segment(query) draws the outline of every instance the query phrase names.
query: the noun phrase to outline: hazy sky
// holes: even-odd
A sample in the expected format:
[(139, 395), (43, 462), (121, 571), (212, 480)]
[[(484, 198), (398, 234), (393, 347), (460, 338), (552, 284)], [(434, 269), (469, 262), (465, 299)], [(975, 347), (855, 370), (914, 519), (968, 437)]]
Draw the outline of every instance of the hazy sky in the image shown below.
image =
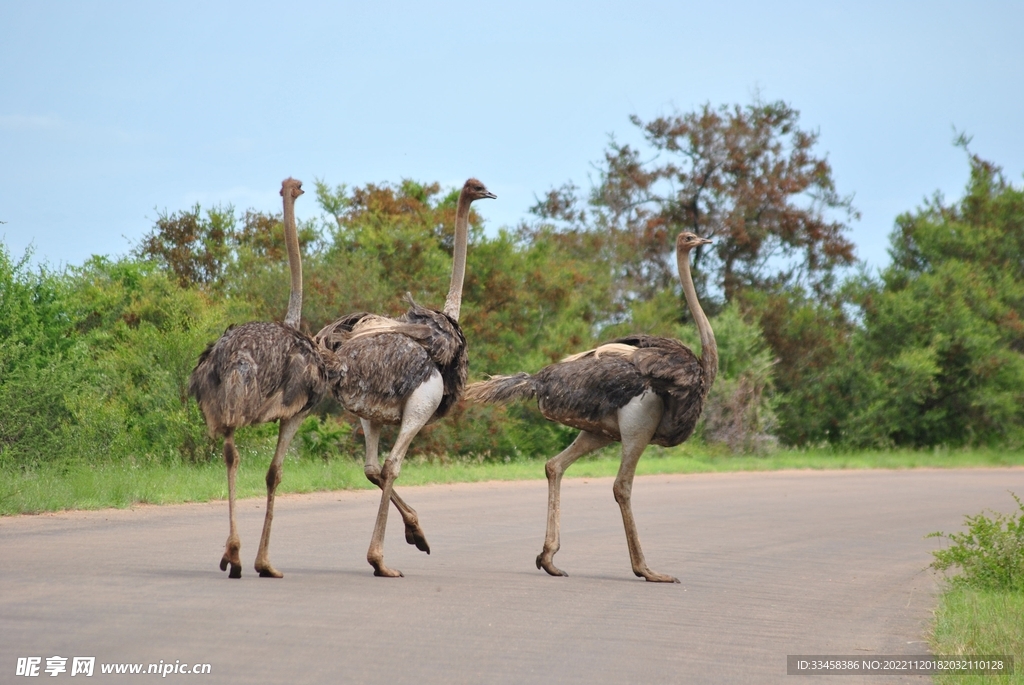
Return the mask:
[[(625, 143), (639, 139), (628, 115), (649, 119), (702, 105), (782, 99), (801, 111), (800, 126), (820, 132), (818, 151), (829, 156), (840, 193), (853, 195), (863, 215), (850, 232), (861, 257), (877, 268), (887, 263), (887, 238), (897, 214), (913, 209), (936, 191), (958, 198), (969, 175), (964, 153), (952, 145), (954, 127), (973, 136), (972, 150), (1002, 166), (1013, 183), (1021, 183), (1024, 162), (1024, 2), (1010, 2), (581, 2), (436, 3), (422, 2), (59, 2), (0, 2), (0, 222), (0, 236), (15, 259), (32, 243), (36, 261), (80, 265), (90, 254), (123, 255), (150, 228), (158, 212), (224, 203), (277, 212), (280, 182), (285, 176), (353, 185), (410, 178), (455, 186), (475, 174), (500, 198), (478, 208), (490, 228), (517, 223), (546, 188), (571, 180), (584, 189), (611, 133)], [(319, 213), (311, 193), (296, 205), (300, 219)]]

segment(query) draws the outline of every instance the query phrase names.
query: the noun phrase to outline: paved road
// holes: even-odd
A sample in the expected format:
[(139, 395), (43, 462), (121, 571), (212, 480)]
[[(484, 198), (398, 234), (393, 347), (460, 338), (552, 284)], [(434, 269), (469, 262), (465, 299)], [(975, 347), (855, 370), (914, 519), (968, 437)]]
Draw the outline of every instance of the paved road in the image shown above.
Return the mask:
[[(681, 585), (650, 584), (633, 577), (610, 479), (567, 479), (563, 486), (562, 550), (555, 560), (571, 577), (551, 578), (532, 565), (542, 543), (546, 487), (543, 481), (401, 488), (421, 516), (433, 550), (429, 557), (404, 544), (399, 518), (393, 514), (386, 544), (387, 563), (406, 572), (403, 579), (375, 579), (364, 559), (378, 497), (372, 492), (342, 492), (279, 498), (271, 557), (285, 579), (260, 579), (251, 569), (262, 519), (262, 500), (244, 500), (239, 508), (244, 577), (235, 582), (217, 569), (227, 527), (225, 502), (0, 519), (0, 682), (33, 682), (15, 677), (17, 657), (69, 657), (67, 672), (45, 682), (71, 677), (71, 656), (96, 656), (94, 682), (152, 682), (157, 676), (102, 675), (101, 663), (210, 663), (210, 676), (169, 674), (166, 682), (249, 683), (700, 683), (814, 681), (786, 674), (786, 654), (921, 654), (937, 586), (926, 566), (938, 541), (922, 537), (933, 530), (960, 531), (964, 514), (1016, 508), (1007, 489), (1024, 495), (1024, 469), (767, 473), (637, 477), (633, 503), (648, 561), (655, 570), (680, 577)], [(842, 684), (895, 682), (900, 679), (843, 677)]]

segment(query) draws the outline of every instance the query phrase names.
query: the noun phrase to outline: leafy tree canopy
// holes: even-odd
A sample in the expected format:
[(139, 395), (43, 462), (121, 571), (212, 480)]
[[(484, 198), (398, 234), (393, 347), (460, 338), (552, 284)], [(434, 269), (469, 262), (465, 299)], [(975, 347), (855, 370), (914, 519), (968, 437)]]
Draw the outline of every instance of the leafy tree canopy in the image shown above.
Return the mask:
[(694, 251), (694, 273), (699, 292), (715, 286), (729, 302), (744, 288), (803, 285), (823, 294), (835, 284), (835, 270), (854, 263), (853, 245), (845, 236), (848, 221), (859, 217), (851, 198), (837, 193), (828, 159), (815, 153), (818, 134), (799, 128), (799, 112), (785, 103), (754, 101), (751, 105), (713, 108), (708, 103), (696, 111), (644, 121), (634, 114), (630, 121), (642, 131), (647, 149), (619, 144), (613, 139), (597, 167), (599, 179), (584, 207), (573, 184), (550, 191), (531, 211), (543, 219), (556, 220), (573, 227), (607, 232), (613, 240), (614, 262), (621, 265), (622, 295), (643, 299), (674, 284), (673, 239), (685, 229), (715, 240), (711, 247)]
[(963, 199), (949, 205), (938, 195), (917, 211), (899, 216), (892, 238), (892, 264), (882, 275), (882, 281), (864, 290), (864, 327), (857, 341), (857, 367), (852, 374), (856, 405), (848, 427), (849, 440), (861, 444), (946, 445), (1024, 443), (1024, 194), (1024, 190), (1007, 182), (999, 167), (970, 154), (971, 176)]

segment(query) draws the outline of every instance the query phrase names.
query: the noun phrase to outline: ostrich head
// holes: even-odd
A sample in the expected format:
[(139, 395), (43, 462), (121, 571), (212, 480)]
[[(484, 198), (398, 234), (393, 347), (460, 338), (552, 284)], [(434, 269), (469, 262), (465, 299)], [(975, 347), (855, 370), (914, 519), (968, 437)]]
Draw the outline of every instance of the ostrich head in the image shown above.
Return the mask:
[(713, 240), (702, 238), (691, 232), (685, 231), (677, 235), (676, 246), (677, 251), (688, 253), (692, 249), (701, 245), (712, 244)]
[(492, 199), (496, 199), (496, 195), (487, 190), (484, 184), (475, 178), (470, 178), (465, 183), (461, 192), (471, 201), (485, 198)]
[(282, 182), (282, 187), (280, 193), (282, 197), (286, 197), (286, 193), (290, 193), (290, 198), (295, 199), (304, 193), (302, 189), (302, 182), (298, 180), (289, 177)]

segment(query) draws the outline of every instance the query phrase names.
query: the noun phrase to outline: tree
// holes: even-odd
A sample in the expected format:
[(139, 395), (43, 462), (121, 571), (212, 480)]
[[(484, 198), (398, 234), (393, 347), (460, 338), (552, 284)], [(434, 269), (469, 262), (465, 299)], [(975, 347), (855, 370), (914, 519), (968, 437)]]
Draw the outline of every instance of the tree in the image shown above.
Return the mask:
[(532, 209), (534, 214), (573, 226), (608, 231), (614, 239), (615, 263), (621, 265), (622, 294), (627, 298), (644, 298), (673, 285), (675, 277), (672, 246), (675, 235), (685, 228), (716, 242), (693, 257), (697, 289), (720, 288), (727, 303), (745, 288), (803, 285), (820, 294), (834, 286), (835, 270), (854, 263), (853, 245), (844, 235), (849, 219), (859, 218), (850, 198), (837, 193), (827, 158), (814, 154), (818, 135), (798, 127), (799, 112), (785, 103), (754, 101), (751, 105), (713, 108), (708, 104), (693, 112), (643, 121), (635, 114), (630, 121), (641, 129), (650, 151), (611, 142), (598, 169), (599, 181), (590, 194), (588, 208), (584, 208), (572, 183), (551, 191)]
[[(325, 235), (325, 248), (304, 270), (309, 297), (305, 310), (313, 327), (325, 324), (342, 314), (361, 310), (379, 313), (400, 314), (407, 306), (402, 298), (408, 292), (423, 305), (440, 307), (448, 290), (458, 189), (443, 193), (439, 183), (421, 183), (406, 179), (398, 183), (369, 184), (352, 188), (340, 185), (333, 189), (320, 180), (316, 182), (317, 200), (324, 214), (322, 230)], [(470, 210), (470, 244), (475, 245), (482, 236), (480, 215)], [(471, 246), (468, 260), (474, 260)]]
[(775, 433), (782, 442), (791, 445), (803, 445), (842, 440), (841, 419), (849, 411), (849, 370), (852, 352), (852, 340), (856, 327), (842, 303), (852, 303), (857, 286), (863, 284), (863, 275), (857, 275), (835, 298), (819, 299), (800, 287), (772, 290), (748, 290), (740, 296), (741, 308), (756, 320), (775, 357), (774, 375), (775, 407), (777, 419)]
[[(1024, 442), (1024, 207), (1024, 190), (1007, 182), (997, 166), (970, 154), (971, 176), (963, 199), (950, 205), (937, 195), (918, 211), (899, 216), (891, 240), (892, 265), (883, 272), (881, 282), (867, 288), (862, 298), (864, 316), (862, 332), (855, 341), (857, 360), (852, 376), (852, 412), (846, 424), (846, 439), (856, 444), (906, 445), (1019, 444)], [(966, 150), (967, 140), (961, 137), (960, 143)]]
[(165, 211), (159, 214), (153, 230), (142, 239), (133, 252), (139, 257), (153, 259), (168, 271), (172, 272), (181, 288), (196, 285), (209, 285), (218, 283), (231, 256), (231, 242), (235, 234), (234, 207), (216, 207), (207, 211), (205, 217), (201, 215), (201, 205), (197, 204), (189, 211), (184, 210), (169, 214)]
[[(230, 250), (219, 279), (204, 288), (224, 296), (231, 320), (237, 322), (256, 320), (282, 320), (287, 309), (289, 294), (289, 270), (282, 213), (269, 213), (248, 209), (241, 216), (240, 226), (231, 232), (228, 243)], [(304, 282), (308, 283), (306, 272), (308, 266), (323, 248), (321, 233), (311, 222), (302, 222), (297, 225), (300, 252), (303, 260)]]

